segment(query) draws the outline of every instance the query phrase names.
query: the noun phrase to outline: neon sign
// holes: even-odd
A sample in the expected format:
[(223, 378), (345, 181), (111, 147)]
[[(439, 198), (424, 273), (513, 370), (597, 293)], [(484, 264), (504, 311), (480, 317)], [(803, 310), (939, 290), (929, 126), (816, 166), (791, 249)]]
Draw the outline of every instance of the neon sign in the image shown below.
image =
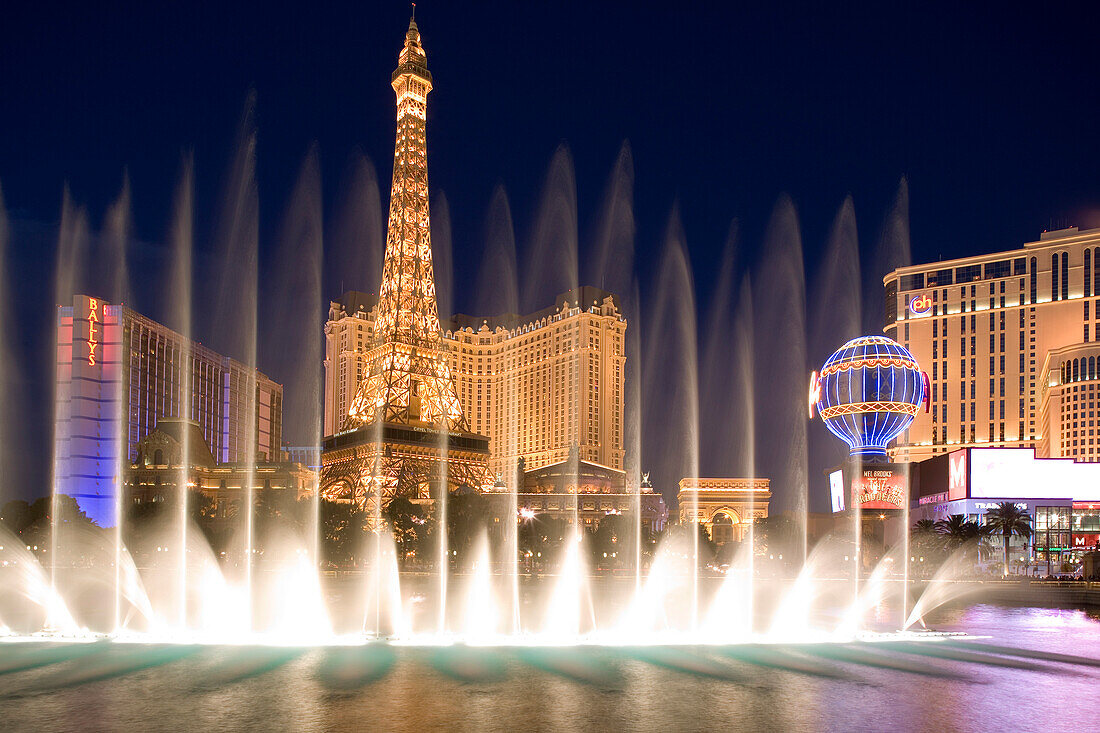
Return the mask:
[(909, 309), (912, 315), (917, 316), (925, 316), (929, 314), (932, 308), (932, 300), (926, 294), (922, 294), (916, 296), (910, 300)]
[(97, 361), (97, 357), (96, 350), (99, 345), (99, 330), (101, 322), (99, 315), (101, 311), (100, 306), (100, 302), (95, 298), (89, 298), (89, 310), (88, 319), (89, 323), (88, 344), (88, 364), (92, 366), (96, 365)]
[(808, 396), (808, 409), (809, 419), (813, 420), (815, 406), (820, 399), (821, 387), (817, 372), (813, 371), (811, 374)]
[(967, 493), (967, 482), (966, 449), (962, 449), (949, 455), (949, 496), (950, 500), (965, 498)]
[(901, 509), (906, 505), (907, 481), (905, 476), (890, 469), (868, 469), (862, 470), (862, 476), (858, 476), (854, 479), (852, 489), (855, 504), (865, 509)]

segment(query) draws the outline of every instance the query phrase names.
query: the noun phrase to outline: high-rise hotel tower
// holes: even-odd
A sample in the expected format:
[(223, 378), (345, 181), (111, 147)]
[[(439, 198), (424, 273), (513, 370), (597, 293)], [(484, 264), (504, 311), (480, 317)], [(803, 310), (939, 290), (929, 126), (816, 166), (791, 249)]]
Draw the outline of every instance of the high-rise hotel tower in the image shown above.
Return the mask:
[(919, 412), (910, 429), (898, 439), (893, 451), (899, 461), (917, 461), (962, 447), (1035, 447), (1039, 455), (1089, 461), (1100, 460), (1097, 420), (1100, 409), (1100, 344), (1095, 343), (1100, 335), (1100, 229), (1081, 231), (1071, 228), (1048, 232), (1017, 250), (900, 268), (885, 277), (886, 334), (908, 347), (930, 378), (930, 412)]
[(97, 297), (75, 295), (72, 304), (57, 307), (55, 451), (54, 483), (58, 492), (75, 497), (83, 510), (103, 526), (114, 525), (115, 497), (122, 470), (138, 455), (139, 442), (156, 429), (159, 418), (181, 418), (195, 422), (216, 463), (273, 462), (281, 460), (282, 387), (254, 368), (216, 352), (122, 305), (110, 304)]
[[(444, 344), (461, 403), (472, 430), (489, 438), (491, 472), (511, 475), (521, 457), (527, 469), (535, 469), (566, 460), (575, 444), (580, 460), (622, 470), (624, 463), (624, 420), (625, 332), (627, 325), (617, 295), (587, 285), (558, 295), (553, 306), (525, 315), (509, 314), (480, 317), (458, 314), (442, 322)], [(331, 303), (325, 330), (325, 433), (332, 434), (343, 424), (365, 374), (378, 311), (376, 296), (352, 291)]]
[(372, 495), (401, 493), (428, 500), (429, 485), (437, 481), (493, 489), (496, 472), (512, 482), (520, 465), (530, 470), (579, 460), (622, 473), (624, 436), (625, 321), (617, 295), (585, 286), (558, 295), (548, 308), (529, 314), (457, 315), (440, 323), (432, 273), (425, 140), (426, 97), (433, 87), (416, 23), (412, 20), (391, 82), (397, 95), (397, 135), (383, 278), (378, 296), (352, 290), (331, 303), (326, 327), (324, 428), (326, 436), (321, 484), (323, 496), (369, 503)]

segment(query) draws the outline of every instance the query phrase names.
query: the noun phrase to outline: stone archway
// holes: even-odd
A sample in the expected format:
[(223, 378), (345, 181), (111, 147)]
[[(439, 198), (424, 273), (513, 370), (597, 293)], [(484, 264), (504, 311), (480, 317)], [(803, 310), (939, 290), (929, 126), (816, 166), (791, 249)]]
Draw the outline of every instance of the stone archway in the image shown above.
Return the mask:
[(713, 512), (708, 523), (710, 527), (712, 541), (720, 545), (739, 539), (737, 535), (740, 520), (736, 512), (726, 507)]

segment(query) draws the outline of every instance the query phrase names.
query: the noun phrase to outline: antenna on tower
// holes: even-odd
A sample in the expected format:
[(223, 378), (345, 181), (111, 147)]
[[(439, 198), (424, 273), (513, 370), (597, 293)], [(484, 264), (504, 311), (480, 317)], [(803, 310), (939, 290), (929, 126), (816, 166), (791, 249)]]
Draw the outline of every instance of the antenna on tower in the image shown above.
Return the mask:
[(412, 1), (411, 5), (412, 9), (412, 20), (415, 20), (415, 15), (416, 3)]

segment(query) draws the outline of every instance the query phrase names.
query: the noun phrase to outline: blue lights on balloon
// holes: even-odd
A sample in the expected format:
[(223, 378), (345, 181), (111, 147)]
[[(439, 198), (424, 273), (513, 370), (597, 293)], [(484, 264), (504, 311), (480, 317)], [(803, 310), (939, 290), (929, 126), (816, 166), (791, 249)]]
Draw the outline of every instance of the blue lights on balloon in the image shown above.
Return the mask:
[(920, 368), (912, 354), (899, 343), (884, 336), (865, 336), (848, 341), (827, 359), (820, 372), (811, 375), (810, 394), (810, 415), (812, 419), (814, 405), (828, 429), (850, 446), (850, 455), (868, 458), (885, 458), (888, 444), (910, 426), (919, 408), (928, 408), (927, 376)]

